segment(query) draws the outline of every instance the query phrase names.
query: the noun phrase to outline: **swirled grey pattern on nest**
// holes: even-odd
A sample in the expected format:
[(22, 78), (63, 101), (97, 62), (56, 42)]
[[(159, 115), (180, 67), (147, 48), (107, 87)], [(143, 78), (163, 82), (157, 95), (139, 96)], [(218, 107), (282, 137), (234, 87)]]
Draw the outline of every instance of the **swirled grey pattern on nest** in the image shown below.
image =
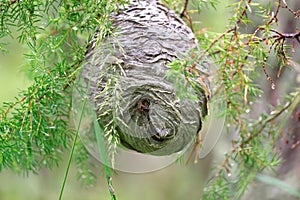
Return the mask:
[[(180, 151), (188, 144), (201, 128), (201, 120), (207, 113), (205, 91), (198, 93), (199, 100), (180, 100), (175, 94), (173, 83), (165, 78), (168, 68), (167, 64), (176, 59), (182, 59), (189, 50), (196, 48), (196, 39), (193, 33), (180, 18), (162, 4), (154, 0), (131, 1), (131, 3), (110, 16), (113, 23), (112, 34), (106, 38), (97, 46), (97, 32), (87, 50), (86, 59), (82, 74), (86, 82), (89, 82), (89, 93), (91, 101), (95, 104), (96, 110), (100, 123), (105, 125), (114, 117), (117, 121), (117, 128), (121, 143), (129, 148), (140, 152), (158, 155), (165, 155)], [(111, 80), (115, 80), (115, 88), (111, 90), (105, 90)], [(109, 115), (103, 113), (111, 113)]]

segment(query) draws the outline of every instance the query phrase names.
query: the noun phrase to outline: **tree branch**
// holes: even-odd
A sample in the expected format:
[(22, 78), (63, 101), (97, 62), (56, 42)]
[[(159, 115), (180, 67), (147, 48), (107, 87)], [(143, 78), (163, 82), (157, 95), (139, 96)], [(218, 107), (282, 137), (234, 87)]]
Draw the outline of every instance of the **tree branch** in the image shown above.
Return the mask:
[(190, 27), (193, 32), (193, 25), (191, 17), (189, 16), (187, 12), (187, 8), (189, 0), (185, 0), (184, 5), (183, 11), (181, 12), (180, 17), (180, 18), (184, 18), (183, 17), (187, 19), (189, 22)]
[[(2, 2), (0, 5), (0, 11), (3, 12), (5, 10), (6, 6), (8, 6), (8, 7), (12, 5), (17, 2), (19, 2), (19, 0), (9, 0), (5, 2)], [(3, 7), (4, 5), (5, 7)]]
[[(287, 10), (292, 13), (295, 17), (295, 18), (299, 18), (300, 16), (300, 10), (295, 11), (287, 5), (286, 1), (284, 0), (283, 1), (281, 0), (279, 0), (279, 5), (283, 8), (289, 9)], [(281, 6), (281, 1), (284, 3), (284, 7), (282, 4)]]

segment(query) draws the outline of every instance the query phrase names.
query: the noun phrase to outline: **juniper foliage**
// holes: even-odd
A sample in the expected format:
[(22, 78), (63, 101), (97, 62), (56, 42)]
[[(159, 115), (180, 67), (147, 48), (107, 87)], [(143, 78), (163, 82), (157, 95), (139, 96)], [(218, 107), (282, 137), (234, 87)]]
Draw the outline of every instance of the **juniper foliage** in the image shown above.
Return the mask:
[[(178, 83), (183, 82), (179, 79), (183, 74), (187, 81), (201, 80), (208, 77), (199, 77), (192, 71), (193, 63), (201, 62), (204, 56), (210, 56), (218, 68), (211, 78), (217, 81), (215, 96), (223, 96), (226, 105), (226, 123), (230, 125), (230, 130), (237, 130), (238, 134), (232, 141), (232, 149), (225, 154), (223, 162), (216, 165), (212, 176), (204, 192), (203, 199), (240, 199), (257, 174), (265, 170), (271, 170), (280, 164), (281, 160), (275, 146), (286, 123), (299, 103), (300, 99), (300, 89), (296, 86), (290, 88), (289, 93), (283, 95), (277, 106), (269, 106), (268, 110), (257, 114), (253, 117), (249, 113), (264, 92), (264, 88), (256, 80), (261, 79), (272, 90), (277, 90), (277, 82), (288, 67), (292, 69), (295, 67), (292, 55), (295, 50), (295, 44), (299, 42), (299, 29), (292, 33), (283, 33), (277, 30), (280, 23), (279, 13), (284, 9), (298, 20), (299, 12), (293, 9), (283, 0), (270, 1), (266, 4), (264, 1), (244, 0), (236, 1), (229, 6), (233, 14), (228, 20), (228, 25), (223, 33), (212, 32), (205, 29), (197, 30), (190, 15), (195, 10), (190, 10), (188, 5), (194, 5), (199, 12), (206, 8), (215, 9), (218, 3), (223, 3), (216, 0), (205, 1), (197, 0), (188, 1), (167, 0), (162, 1), (179, 14), (193, 29), (199, 41), (199, 47), (203, 50), (192, 56), (193, 61), (177, 60), (171, 64), (170, 76), (178, 76)], [(69, 126), (70, 116), (72, 87), (83, 60), (87, 43), (98, 26), (101, 39), (110, 33), (111, 22), (109, 18), (110, 13), (116, 10), (126, 2), (122, 0), (80, 1), (65, 1), (41, 0), (27, 1), (5, 0), (0, 2), (0, 51), (6, 52), (6, 38), (11, 37), (27, 47), (29, 51), (23, 56), (27, 67), (33, 74), (33, 83), (26, 89), (19, 92), (14, 101), (3, 103), (0, 109), (0, 172), (4, 169), (10, 169), (18, 173), (38, 172), (43, 166), (51, 169), (60, 164), (62, 152), (70, 148), (76, 131)], [(94, 184), (95, 176), (89, 155), (80, 141), (76, 141), (75, 162), (80, 169), (78, 176), (85, 180), (86, 184)], [(280, 68), (272, 68), (269, 61), (274, 54)], [(183, 86), (178, 84), (178, 91), (185, 93)], [(259, 25), (254, 21), (253, 17), (260, 17)], [(110, 178), (108, 177), (109, 186), (111, 186)], [(294, 81), (291, 86), (297, 85)]]

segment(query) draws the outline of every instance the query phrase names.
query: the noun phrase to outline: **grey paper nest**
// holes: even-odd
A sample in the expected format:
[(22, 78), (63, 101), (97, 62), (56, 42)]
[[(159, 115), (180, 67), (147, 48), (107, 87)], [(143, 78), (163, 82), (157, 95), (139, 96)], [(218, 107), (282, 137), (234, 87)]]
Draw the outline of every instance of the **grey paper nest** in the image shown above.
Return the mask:
[(166, 80), (166, 74), (169, 68), (167, 64), (176, 59), (184, 59), (188, 52), (196, 47), (197, 43), (195, 36), (187, 26), (174, 12), (155, 0), (130, 1), (132, 2), (111, 16), (112, 24), (112, 34), (104, 39), (98, 44), (98, 33), (96, 33), (87, 50), (86, 57), (86, 62), (83, 67), (82, 75), (89, 88), (89, 98), (95, 108), (99, 122), (105, 127), (114, 119), (115, 128), (122, 145), (130, 149), (143, 153), (147, 153), (155, 155), (168, 155), (182, 150), (190, 143), (202, 126), (202, 119), (207, 113), (207, 99), (203, 90), (197, 93), (199, 100), (181, 100), (176, 96), (172, 80)]

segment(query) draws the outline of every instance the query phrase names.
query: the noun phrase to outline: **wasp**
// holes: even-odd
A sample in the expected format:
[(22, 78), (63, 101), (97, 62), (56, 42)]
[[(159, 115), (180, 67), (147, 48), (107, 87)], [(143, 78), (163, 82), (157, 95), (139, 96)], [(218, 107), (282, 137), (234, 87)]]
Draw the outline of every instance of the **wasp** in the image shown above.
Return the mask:
[(147, 101), (145, 100), (141, 101), (143, 100), (139, 100), (137, 103), (137, 107), (139, 112), (149, 111), (149, 107), (150, 103)]

